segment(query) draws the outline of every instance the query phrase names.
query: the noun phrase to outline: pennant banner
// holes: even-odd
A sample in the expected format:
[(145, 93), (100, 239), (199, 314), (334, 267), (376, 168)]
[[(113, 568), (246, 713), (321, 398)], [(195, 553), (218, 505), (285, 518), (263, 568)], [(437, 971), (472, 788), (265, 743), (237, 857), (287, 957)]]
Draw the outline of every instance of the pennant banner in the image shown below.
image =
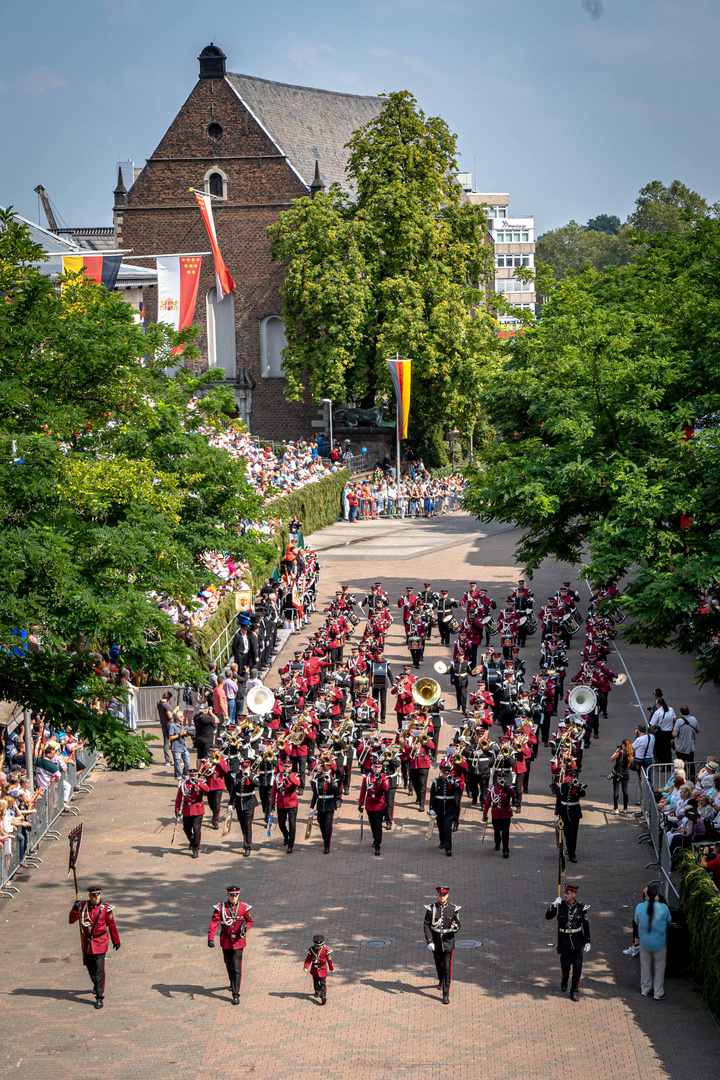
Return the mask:
[(226, 266), (219, 248), (212, 211), (211, 198), (208, 194), (193, 189), (207, 230), (213, 254), (215, 267), (217, 291), (219, 301), (235, 288), (235, 283)]
[[(172, 256), (156, 258), (156, 264), (158, 279), (158, 321), (170, 325), (176, 332), (192, 324), (196, 302), (202, 260), (202, 256)], [(184, 347), (178, 346), (172, 349), (173, 354), (181, 353)]]
[(387, 359), (389, 367), (397, 402), (398, 434), (400, 439), (407, 439), (410, 403), (411, 383), (411, 359)]
[(69, 843), (69, 864), (68, 875), (76, 868), (82, 839), (83, 827), (82, 823), (70, 831), (68, 835)]
[(89, 278), (109, 291), (114, 290), (123, 256), (122, 254), (112, 255), (75, 255), (62, 257), (63, 273), (75, 273), (83, 271)]

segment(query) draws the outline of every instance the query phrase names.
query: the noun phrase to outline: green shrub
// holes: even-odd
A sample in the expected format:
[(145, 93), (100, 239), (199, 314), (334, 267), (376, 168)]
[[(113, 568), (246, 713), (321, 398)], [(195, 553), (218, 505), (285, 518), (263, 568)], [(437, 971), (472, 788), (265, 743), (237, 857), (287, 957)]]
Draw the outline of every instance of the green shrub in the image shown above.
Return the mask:
[(155, 741), (157, 737), (146, 732), (134, 733), (127, 728), (119, 721), (97, 739), (97, 744), (101, 750), (108, 765), (113, 769), (134, 768), (152, 763), (152, 755), (148, 746), (149, 741)]
[(720, 1017), (720, 895), (707, 871), (700, 867), (690, 851), (679, 852), (675, 859), (674, 867), (680, 878), (679, 900), (681, 909), (686, 920), (689, 935), (692, 972), (711, 1011), (715, 1017)]

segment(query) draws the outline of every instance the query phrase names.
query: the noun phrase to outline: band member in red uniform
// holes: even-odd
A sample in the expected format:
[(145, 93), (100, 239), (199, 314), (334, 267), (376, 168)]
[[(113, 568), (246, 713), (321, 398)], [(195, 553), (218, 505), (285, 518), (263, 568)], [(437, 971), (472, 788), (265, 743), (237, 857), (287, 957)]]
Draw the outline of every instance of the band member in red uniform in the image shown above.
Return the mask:
[(436, 746), (429, 735), (419, 735), (413, 739), (413, 744), (410, 751), (409, 760), (410, 780), (417, 799), (418, 809), (424, 813), (427, 792), (428, 780), (432, 754)]
[(208, 789), (207, 802), (212, 814), (212, 828), (216, 830), (219, 828), (219, 819), (221, 811), (222, 793), (226, 786), (226, 777), (228, 773), (228, 767), (227, 760), (220, 755), (213, 765), (212, 771), (208, 774), (206, 773), (204, 778)]
[(271, 803), (273, 810), (277, 805), (278, 815), (278, 823), (286, 845), (288, 854), (293, 852), (295, 839), (298, 804), (298, 790), (300, 786), (300, 778), (297, 773), (285, 770), (284, 765), (278, 765), (278, 772), (273, 788)]
[(410, 664), (404, 664), (402, 673), (399, 677), (396, 685), (392, 687), (391, 693), (396, 696), (395, 708), (397, 719), (397, 729), (402, 730), (403, 721), (408, 720), (415, 709), (415, 704), (412, 694), (412, 688), (415, 682), (415, 678), (410, 672)]
[(216, 932), (220, 930), (220, 943), (227, 972), (229, 978), (233, 1005), (239, 1004), (239, 996), (242, 974), (243, 951), (247, 943), (247, 930), (252, 927), (253, 921), (250, 915), (251, 905), (247, 905), (239, 901), (239, 887), (230, 885), (227, 889), (227, 901), (215, 905), (208, 930), (208, 946), (214, 949)]
[(509, 858), (509, 827), (513, 815), (512, 804), (516, 802), (515, 791), (506, 785), (505, 773), (496, 771), (494, 782), (486, 797), (484, 808), (485, 816), (490, 809), (493, 828), (496, 851), (500, 850), (502, 841), (503, 858)]
[(204, 811), (204, 796), (209, 790), (208, 785), (203, 781), (199, 780), (197, 770), (190, 770), (188, 777), (182, 780), (179, 785), (175, 802), (175, 810), (176, 816), (182, 809), (183, 828), (191, 848), (192, 858), (198, 858), (201, 841), (201, 830)]
[(382, 764), (378, 761), (374, 761), (372, 767), (371, 773), (364, 776), (361, 787), (359, 802), (359, 809), (361, 813), (366, 809), (372, 833), (375, 855), (379, 856), (381, 852), (383, 829), (383, 820), (386, 808), (386, 797), (389, 786), (389, 781), (382, 773)]
[(328, 971), (333, 973), (334, 969), (330, 954), (332, 950), (328, 949), (325, 943), (325, 938), (321, 935), (314, 935), (313, 944), (309, 949), (304, 964), (304, 971), (310, 971), (313, 978), (314, 989), (313, 996), (318, 996), (322, 1005), (326, 1005), (327, 997), (327, 979)]
[(95, 1009), (103, 1009), (105, 984), (105, 959), (110, 939), (115, 950), (120, 949), (120, 939), (114, 918), (112, 906), (101, 901), (101, 886), (92, 886), (88, 888), (88, 901), (76, 901), (69, 913), (69, 924), (80, 921), (82, 940), (83, 963), (90, 977), (95, 995)]

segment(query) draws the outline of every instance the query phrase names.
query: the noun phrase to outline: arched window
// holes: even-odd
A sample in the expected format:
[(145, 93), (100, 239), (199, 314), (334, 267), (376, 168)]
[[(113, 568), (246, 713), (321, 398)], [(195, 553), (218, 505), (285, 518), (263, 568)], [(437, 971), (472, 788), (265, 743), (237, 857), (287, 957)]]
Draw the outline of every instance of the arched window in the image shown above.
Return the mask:
[(261, 373), (263, 377), (285, 378), (282, 366), (282, 354), (287, 344), (283, 322), (279, 316), (272, 315), (262, 319), (260, 323)]
[(236, 376), (236, 337), (234, 292), (228, 293), (218, 302), (217, 291), (214, 287), (208, 292), (206, 300), (208, 355), (209, 366), (222, 369), (227, 379), (233, 380)]
[(228, 181), (225, 173), (217, 167), (214, 167), (205, 174), (204, 181), (204, 190), (210, 194), (223, 200), (227, 200)]

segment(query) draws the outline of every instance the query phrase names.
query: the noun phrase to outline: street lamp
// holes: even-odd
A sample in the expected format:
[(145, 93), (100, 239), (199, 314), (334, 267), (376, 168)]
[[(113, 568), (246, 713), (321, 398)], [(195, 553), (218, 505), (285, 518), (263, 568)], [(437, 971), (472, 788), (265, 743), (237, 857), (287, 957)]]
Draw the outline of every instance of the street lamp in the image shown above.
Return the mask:
[(452, 473), (454, 476), (455, 466), (455, 448), (457, 440), (460, 434), (457, 428), (454, 427), (448, 431), (447, 438), (450, 444), (452, 452)]
[(331, 399), (323, 398), (320, 402), (328, 405), (329, 423), (330, 452), (332, 452), (333, 446), (333, 418), (332, 407), (333, 403)]

